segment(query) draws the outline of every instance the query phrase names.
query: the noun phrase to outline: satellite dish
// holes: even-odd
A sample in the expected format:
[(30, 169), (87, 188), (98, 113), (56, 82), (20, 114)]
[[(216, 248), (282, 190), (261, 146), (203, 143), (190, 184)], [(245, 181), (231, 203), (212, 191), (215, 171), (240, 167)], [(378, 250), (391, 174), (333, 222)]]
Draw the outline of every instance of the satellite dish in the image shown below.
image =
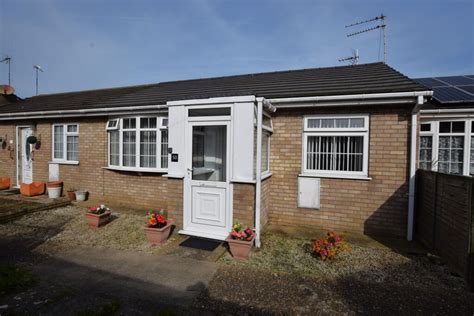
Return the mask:
[(14, 93), (15, 91), (15, 90), (12, 86), (8, 85), (0, 85), (0, 93), (6, 95), (10, 95)]

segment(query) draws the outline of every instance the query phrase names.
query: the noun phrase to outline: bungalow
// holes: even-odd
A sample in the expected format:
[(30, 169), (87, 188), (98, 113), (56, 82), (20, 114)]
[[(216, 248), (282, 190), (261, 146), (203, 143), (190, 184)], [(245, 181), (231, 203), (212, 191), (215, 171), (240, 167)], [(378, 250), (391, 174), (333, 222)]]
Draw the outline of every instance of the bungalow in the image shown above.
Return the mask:
[[(233, 222), (238, 221), (256, 227), (258, 247), (262, 229), (268, 224), (297, 227), (319, 228), (412, 238), (416, 152), (417, 110), (433, 92), (383, 63), (361, 65), (286, 71), (169, 82), (139, 86), (36, 96), (17, 102), (0, 105), (0, 135), (9, 146), (0, 149), (0, 176), (9, 176), (17, 187), (21, 182), (63, 180), (66, 186), (88, 190), (92, 199), (121, 204), (140, 209), (153, 208), (168, 208), (182, 234), (221, 239), (227, 236)], [(33, 146), (25, 140), (33, 134), (38, 142)]]
[(433, 90), (433, 98), (420, 109), (420, 152), (419, 167), (424, 169), (459, 175), (474, 176), (474, 75), (458, 76), (413, 79)]

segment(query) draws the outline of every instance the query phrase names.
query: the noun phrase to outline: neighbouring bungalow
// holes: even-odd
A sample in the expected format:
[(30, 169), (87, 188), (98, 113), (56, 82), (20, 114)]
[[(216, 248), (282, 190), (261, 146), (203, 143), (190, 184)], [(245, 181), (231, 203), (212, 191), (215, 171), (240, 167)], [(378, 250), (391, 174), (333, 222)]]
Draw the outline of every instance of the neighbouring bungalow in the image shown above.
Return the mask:
[(423, 169), (437, 171), (444, 173), (469, 176), (474, 176), (474, 75), (456, 76), (413, 79), (433, 91), (433, 98), (420, 109), (420, 148), (419, 167)]
[[(431, 90), (410, 79), (383, 63), (286, 71), (169, 82), (139, 86), (35, 96), (21, 101), (0, 105), (0, 138), (9, 145), (0, 150), (0, 176), (9, 176), (14, 184), (61, 179), (66, 186), (89, 191), (91, 199), (113, 203), (119, 203), (135, 209), (168, 209), (175, 220), (180, 233), (223, 240), (228, 234), (233, 222), (239, 221), (257, 228), (257, 247), (260, 243), (260, 232), (267, 224), (307, 228), (319, 228), (407, 238), (411, 241), (413, 230), (414, 180), (417, 160), (417, 110), (432, 94)], [(25, 143), (28, 135), (35, 135), (38, 142), (35, 146)]]

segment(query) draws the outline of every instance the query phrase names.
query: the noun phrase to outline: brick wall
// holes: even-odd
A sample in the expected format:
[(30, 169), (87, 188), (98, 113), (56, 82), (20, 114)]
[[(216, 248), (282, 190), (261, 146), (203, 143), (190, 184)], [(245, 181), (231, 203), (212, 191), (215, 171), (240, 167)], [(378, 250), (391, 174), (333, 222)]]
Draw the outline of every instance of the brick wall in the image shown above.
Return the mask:
[[(278, 110), (273, 116), (274, 132), (271, 139), (271, 178), (269, 199), (270, 203), (268, 217), (271, 224), (290, 226), (302, 226), (343, 231), (350, 231), (376, 235), (404, 237), (406, 232), (408, 195), (407, 197), (409, 159), (410, 117), (411, 106), (389, 106), (385, 105), (377, 107), (361, 107), (356, 111), (348, 109), (327, 110), (317, 109), (295, 110)], [(369, 163), (368, 172), (371, 180), (337, 179), (321, 178), (321, 209), (297, 208), (297, 178), (301, 171), (303, 119), (303, 115), (333, 114), (335, 113), (366, 113), (370, 114), (369, 149)]]
[(260, 215), (261, 223), (261, 227), (265, 227), (268, 223), (269, 219), (269, 213), (271, 205), (270, 195), (271, 191), (271, 177), (269, 177), (262, 181), (261, 192), (261, 217)]
[[(16, 143), (15, 139), (16, 138), (15, 133), (15, 125), (4, 125), (0, 124), (0, 137), (6, 140), (6, 144), (5, 148), (0, 146), (0, 177), (9, 177), (13, 186), (16, 182), (15, 178), (16, 176), (16, 169), (15, 165), (16, 161), (15, 158), (16, 152), (15, 147)], [(15, 144), (10, 144), (10, 140), (14, 140)], [(12, 151), (10, 151), (8, 147), (11, 147)]]
[(255, 220), (254, 221), (255, 198), (255, 184), (234, 183), (233, 188), (233, 222), (239, 222), (246, 226), (254, 226)]
[[(180, 227), (182, 223), (183, 203), (183, 181), (178, 179), (169, 179), (157, 173), (142, 173), (107, 170), (102, 167), (107, 167), (107, 134), (105, 130), (106, 118), (91, 118), (85, 119), (73, 120), (79, 124), (79, 165), (71, 165), (59, 164), (60, 181), (63, 181), (66, 189), (72, 187), (89, 191), (92, 200), (124, 206), (140, 210), (164, 208), (170, 210), (170, 217), (174, 218)], [(52, 158), (52, 121), (43, 120), (36, 123), (36, 135), (41, 141), (41, 149), (34, 151), (33, 174), (34, 180), (46, 182), (49, 178), (49, 162)], [(15, 175), (15, 160), (10, 159), (7, 150), (0, 150), (0, 176), (7, 175), (14, 179)], [(15, 125), (7, 125), (0, 123), (0, 135), (7, 133), (14, 137)], [(55, 120), (54, 124), (62, 121)]]

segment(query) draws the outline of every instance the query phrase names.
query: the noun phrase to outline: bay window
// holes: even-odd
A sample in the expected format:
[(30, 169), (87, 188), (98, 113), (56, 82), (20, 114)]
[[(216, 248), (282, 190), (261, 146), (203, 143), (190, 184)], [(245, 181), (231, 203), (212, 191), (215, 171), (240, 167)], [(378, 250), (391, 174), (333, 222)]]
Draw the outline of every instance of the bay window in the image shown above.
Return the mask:
[(52, 150), (53, 162), (64, 163), (77, 163), (79, 160), (79, 124), (73, 123), (75, 124), (53, 124), (52, 128), (53, 130), (53, 146)]
[(336, 177), (368, 177), (368, 147), (369, 119), (368, 115), (348, 115), (346, 116), (328, 116), (306, 117), (304, 121), (303, 146), (303, 164), (302, 168), (303, 174), (319, 176)]
[(167, 118), (157, 117), (128, 117), (126, 118), (112, 119), (107, 122), (109, 158), (109, 167), (126, 170), (161, 171), (168, 167), (168, 143)]

